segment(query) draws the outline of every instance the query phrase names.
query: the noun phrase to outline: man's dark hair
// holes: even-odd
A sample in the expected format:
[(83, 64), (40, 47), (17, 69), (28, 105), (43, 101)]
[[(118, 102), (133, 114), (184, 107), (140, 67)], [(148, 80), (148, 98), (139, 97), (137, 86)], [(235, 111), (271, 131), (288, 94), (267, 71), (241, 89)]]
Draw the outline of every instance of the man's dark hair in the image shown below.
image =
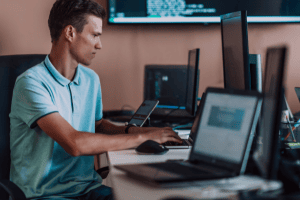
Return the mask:
[(80, 33), (82, 32), (84, 27), (87, 23), (86, 15), (93, 15), (102, 19), (106, 18), (106, 13), (104, 8), (96, 2), (92, 0), (57, 0), (53, 5), (49, 15), (48, 24), (50, 31), (52, 42), (58, 40), (63, 30), (66, 26), (71, 25)]

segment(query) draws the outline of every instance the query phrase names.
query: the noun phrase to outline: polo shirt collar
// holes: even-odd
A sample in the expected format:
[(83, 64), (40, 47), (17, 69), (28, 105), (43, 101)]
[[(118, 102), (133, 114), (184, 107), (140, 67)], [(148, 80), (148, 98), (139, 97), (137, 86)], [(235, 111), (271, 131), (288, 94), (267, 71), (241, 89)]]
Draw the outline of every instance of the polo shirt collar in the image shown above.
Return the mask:
[(75, 76), (73, 80), (73, 81), (76, 85), (80, 85), (79, 84), (80, 75), (79, 77), (81, 67), (79, 63), (76, 69)]
[[(57, 70), (52, 64), (49, 58), (49, 55), (47, 55), (45, 59), (45, 65), (56, 81), (62, 85), (63, 86), (67, 86), (71, 81), (60, 74)], [(73, 80), (74, 83), (78, 85), (79, 83), (79, 74), (81, 66), (79, 64), (76, 69), (75, 76)]]

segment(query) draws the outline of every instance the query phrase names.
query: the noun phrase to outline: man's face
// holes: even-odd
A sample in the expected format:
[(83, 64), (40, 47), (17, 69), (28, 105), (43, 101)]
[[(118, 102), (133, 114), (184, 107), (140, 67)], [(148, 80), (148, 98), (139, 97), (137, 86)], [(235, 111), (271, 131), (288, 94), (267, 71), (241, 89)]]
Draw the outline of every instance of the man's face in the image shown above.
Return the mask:
[(77, 62), (87, 66), (91, 64), (92, 60), (95, 56), (96, 55), (96, 51), (102, 48), (102, 45), (100, 40), (100, 36), (102, 33), (102, 19), (92, 15), (90, 15), (86, 17), (88, 23), (85, 25), (83, 30), (81, 33), (77, 32), (76, 31), (76, 36), (71, 46), (70, 51), (73, 57)]

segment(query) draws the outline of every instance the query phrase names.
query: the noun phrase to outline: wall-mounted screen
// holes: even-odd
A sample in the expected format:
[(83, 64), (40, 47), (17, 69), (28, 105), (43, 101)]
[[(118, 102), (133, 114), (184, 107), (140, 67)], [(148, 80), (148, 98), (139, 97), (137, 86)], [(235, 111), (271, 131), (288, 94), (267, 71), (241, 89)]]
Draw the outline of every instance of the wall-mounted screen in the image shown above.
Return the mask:
[(220, 15), (227, 13), (243, 10), (247, 10), (248, 17), (247, 19), (248, 23), (300, 23), (300, 0), (240, 0), (108, 0), (108, 22), (111, 24), (157, 23), (220, 23)]

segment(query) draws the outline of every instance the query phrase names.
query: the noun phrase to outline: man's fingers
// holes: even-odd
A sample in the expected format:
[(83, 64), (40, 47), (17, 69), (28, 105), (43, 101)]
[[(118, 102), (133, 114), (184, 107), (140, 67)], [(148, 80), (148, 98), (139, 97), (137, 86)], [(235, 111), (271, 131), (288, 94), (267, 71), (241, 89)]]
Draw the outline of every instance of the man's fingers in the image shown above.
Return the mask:
[(174, 131), (170, 131), (166, 133), (171, 134), (169, 135), (173, 137), (181, 140), (181, 139)]
[(181, 143), (182, 141), (182, 140), (178, 135), (173, 133), (172, 131), (171, 133), (167, 133), (167, 135), (165, 135), (169, 138), (167, 139), (173, 139), (171, 140), (167, 140), (170, 141), (177, 142)]
[(170, 137), (168, 141), (174, 141), (172, 142), (182, 143), (182, 139), (180, 138)]

